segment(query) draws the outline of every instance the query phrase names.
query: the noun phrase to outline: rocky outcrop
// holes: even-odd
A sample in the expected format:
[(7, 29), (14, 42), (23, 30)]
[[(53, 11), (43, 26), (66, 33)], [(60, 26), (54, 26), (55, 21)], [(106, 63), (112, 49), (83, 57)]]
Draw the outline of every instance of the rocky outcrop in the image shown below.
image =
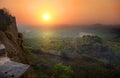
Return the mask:
[[(0, 10), (0, 42), (5, 45), (6, 49), (8, 55), (11, 60), (17, 61), (25, 63), (27, 63), (27, 57), (26, 59), (25, 55), (22, 45), (22, 37), (20, 33), (18, 32), (16, 24), (15, 17), (11, 16), (13, 15), (9, 15), (5, 12), (3, 11), (5, 10)], [(11, 22), (8, 22), (9, 21)]]
[[(17, 28), (16, 21), (15, 17), (9, 14), (9, 13), (2, 9), (0, 9), (0, 43), (5, 45), (7, 54), (10, 59), (10, 60), (23, 63), (25, 64), (29, 64), (29, 62), (27, 58), (28, 58), (26, 54), (22, 45), (23, 40), (23, 36), (22, 34), (18, 32)], [(28, 74), (26, 74), (21, 78), (24, 78), (25, 75), (25, 78), (35, 78), (34, 74), (33, 76), (33, 71), (30, 67), (30, 70), (26, 73)]]

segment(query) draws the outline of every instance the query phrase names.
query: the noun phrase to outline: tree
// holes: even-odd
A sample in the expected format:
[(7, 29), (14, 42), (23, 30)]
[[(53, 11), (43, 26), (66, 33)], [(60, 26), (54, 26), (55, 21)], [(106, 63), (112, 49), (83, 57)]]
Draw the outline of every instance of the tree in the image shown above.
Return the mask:
[(53, 78), (71, 78), (73, 74), (73, 71), (70, 66), (65, 66), (61, 63), (59, 63), (55, 65), (53, 69)]
[(83, 43), (86, 44), (91, 44), (98, 43), (102, 44), (102, 39), (99, 37), (95, 35), (84, 35), (82, 38)]

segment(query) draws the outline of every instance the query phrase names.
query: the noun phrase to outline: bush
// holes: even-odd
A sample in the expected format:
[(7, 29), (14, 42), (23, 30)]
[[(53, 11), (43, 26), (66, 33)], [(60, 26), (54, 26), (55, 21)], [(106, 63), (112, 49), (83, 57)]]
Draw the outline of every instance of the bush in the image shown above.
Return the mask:
[(73, 74), (73, 71), (70, 66), (64, 66), (63, 64), (59, 63), (55, 65), (53, 69), (53, 78), (71, 78)]
[(84, 35), (82, 38), (83, 43), (86, 44), (91, 44), (98, 43), (102, 43), (102, 39), (100, 37), (93, 35)]

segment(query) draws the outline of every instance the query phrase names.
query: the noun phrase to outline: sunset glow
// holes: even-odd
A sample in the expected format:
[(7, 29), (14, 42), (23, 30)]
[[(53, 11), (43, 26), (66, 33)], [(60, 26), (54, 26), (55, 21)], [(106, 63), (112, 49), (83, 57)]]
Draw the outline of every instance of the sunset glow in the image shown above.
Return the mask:
[(83, 0), (7, 0), (7, 3), (6, 0), (0, 0), (0, 8), (4, 8), (4, 7), (8, 9), (16, 18), (18, 22), (19, 23), (31, 25), (38, 25), (49, 24), (60, 25), (64, 25), (68, 24), (71, 25), (92, 24), (96, 23), (109, 24), (120, 24), (120, 1), (118, 0)]
[(45, 21), (49, 21), (51, 17), (50, 15), (46, 13), (46, 14), (43, 15), (43, 18)]

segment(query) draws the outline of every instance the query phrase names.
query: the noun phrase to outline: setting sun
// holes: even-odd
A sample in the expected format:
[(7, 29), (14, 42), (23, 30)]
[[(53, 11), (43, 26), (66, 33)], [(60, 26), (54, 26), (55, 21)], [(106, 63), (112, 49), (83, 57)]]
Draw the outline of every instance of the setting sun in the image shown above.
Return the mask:
[(43, 15), (43, 19), (46, 21), (50, 20), (51, 17), (49, 13), (48, 15), (47, 13)]

